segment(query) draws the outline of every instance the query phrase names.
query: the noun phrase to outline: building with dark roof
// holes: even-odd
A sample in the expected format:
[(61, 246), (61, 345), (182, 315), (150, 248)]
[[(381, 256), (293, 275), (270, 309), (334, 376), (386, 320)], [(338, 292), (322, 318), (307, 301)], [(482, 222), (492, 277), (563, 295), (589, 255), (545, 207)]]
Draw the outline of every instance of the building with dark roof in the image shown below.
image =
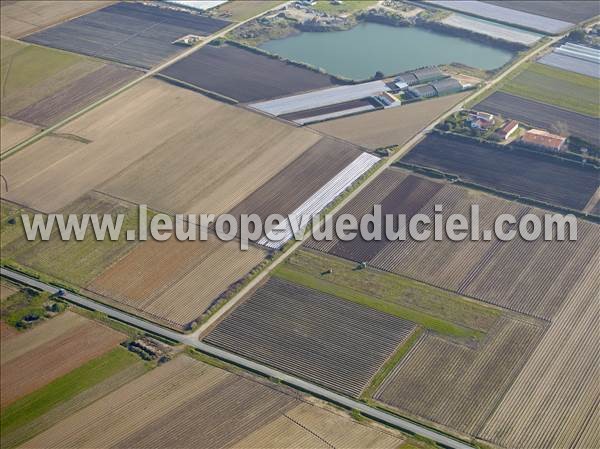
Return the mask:
[(447, 76), (436, 66), (432, 66), (430, 67), (426, 67), (415, 70), (411, 72), (418, 80), (419, 83), (425, 83), (445, 78)]
[(419, 98), (425, 98), (436, 97), (437, 93), (436, 89), (430, 84), (425, 85), (413, 87), (409, 87), (409, 92), (413, 95)]
[(453, 78), (448, 78), (432, 82), (431, 84), (436, 91), (439, 96), (460, 92), (463, 90), (462, 84), (457, 80)]

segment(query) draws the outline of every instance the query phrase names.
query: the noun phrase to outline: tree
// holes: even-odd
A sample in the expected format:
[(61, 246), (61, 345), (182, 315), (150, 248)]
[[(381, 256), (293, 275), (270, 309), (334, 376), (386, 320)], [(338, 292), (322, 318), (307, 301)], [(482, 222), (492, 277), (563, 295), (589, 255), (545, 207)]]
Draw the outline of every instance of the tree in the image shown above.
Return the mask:
[(385, 76), (383, 72), (381, 71), (376, 71), (376, 72), (373, 78), (377, 80), (383, 79)]

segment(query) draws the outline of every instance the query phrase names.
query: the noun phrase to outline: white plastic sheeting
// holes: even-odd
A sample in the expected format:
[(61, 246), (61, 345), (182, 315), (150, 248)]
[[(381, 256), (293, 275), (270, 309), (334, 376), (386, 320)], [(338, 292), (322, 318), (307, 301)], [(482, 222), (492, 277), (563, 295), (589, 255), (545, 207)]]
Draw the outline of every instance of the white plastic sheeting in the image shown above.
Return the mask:
[(340, 111), (309, 117), (302, 118), (294, 120), (295, 123), (302, 125), (313, 123), (317, 122), (346, 116), (362, 112), (370, 111), (375, 109), (375, 107), (371, 105), (359, 106), (361, 107), (352, 108)]
[(228, 0), (165, 0), (169, 3), (177, 4), (183, 6), (190, 8), (204, 11), (218, 6), (222, 4), (227, 3)]
[(551, 53), (539, 59), (538, 63), (597, 78), (600, 78), (600, 51), (592, 48), (576, 44), (568, 43), (557, 48)]
[(535, 43), (542, 38), (542, 35), (488, 21), (467, 16), (460, 14), (453, 14), (442, 20), (442, 23), (453, 27), (467, 30), (494, 38), (517, 43), (529, 46)]
[(312, 109), (364, 98), (379, 94), (391, 90), (384, 82), (379, 80), (370, 82), (352, 85), (334, 87), (262, 102), (251, 104), (250, 107), (275, 116)]
[(349, 187), (362, 175), (378, 162), (379, 158), (367, 153), (363, 153), (352, 162), (290, 214), (290, 219), (287, 219), (276, 228), (272, 230), (269, 234), (258, 241), (258, 244), (274, 249), (278, 249), (295, 236), (290, 221), (295, 221), (299, 228), (302, 223), (302, 232), (306, 227), (312, 218), (319, 213), (337, 197)]

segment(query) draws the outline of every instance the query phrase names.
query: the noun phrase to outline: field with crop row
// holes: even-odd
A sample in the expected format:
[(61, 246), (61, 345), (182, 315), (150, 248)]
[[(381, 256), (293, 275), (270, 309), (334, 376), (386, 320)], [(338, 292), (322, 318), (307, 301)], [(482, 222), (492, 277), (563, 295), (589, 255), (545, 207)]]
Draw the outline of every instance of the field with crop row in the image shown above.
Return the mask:
[(600, 170), (590, 167), (516, 149), (510, 150), (479, 142), (473, 139), (451, 138), (433, 134), (421, 141), (402, 161), (407, 163), (438, 170), (442, 172), (458, 176), (463, 181), (473, 183), (495, 190), (508, 193), (554, 205), (581, 211), (600, 186)]
[(582, 267), (579, 282), (570, 289), (561, 309), (556, 313), (548, 330), (507, 393), (497, 407), (480, 434), (482, 438), (505, 447), (529, 447), (535, 449), (557, 449), (568, 447), (581, 449), (593, 447), (600, 437), (600, 428), (598, 424), (598, 398), (600, 394), (600, 387), (597, 381), (600, 375), (600, 360), (597, 347), (600, 340), (600, 304), (598, 300), (600, 289), (600, 251), (596, 250), (595, 255), (588, 257), (586, 266)]
[[(83, 286), (100, 273), (112, 262), (125, 254), (137, 243), (126, 241), (125, 231), (121, 233), (118, 240), (114, 241), (107, 239), (103, 241), (96, 240), (90, 229), (86, 234), (84, 239), (80, 241), (73, 239), (66, 241), (61, 239), (56, 229), (48, 242), (38, 239), (34, 241), (27, 241), (21, 226), (21, 218), (18, 218), (18, 224), (13, 225), (18, 235), (12, 240), (7, 234), (8, 243), (3, 247), (3, 257), (12, 259), (23, 265), (34, 269), (75, 285)], [(60, 212), (67, 214), (97, 213), (101, 215), (108, 214), (115, 218), (119, 213), (124, 215), (123, 229), (139, 229), (137, 211), (129, 204), (92, 192), (85, 195)], [(3, 229), (2, 238), (6, 237)], [(72, 262), (77, 259), (77, 263)]]
[(211, 236), (208, 241), (178, 241), (174, 237), (164, 242), (149, 240), (138, 245), (124, 257), (114, 263), (90, 283), (86, 289), (110, 301), (115, 301), (116, 305), (130, 309), (153, 320), (158, 320), (181, 330), (189, 323), (203, 314), (219, 296), (241, 279), (264, 259), (265, 253), (253, 246), (247, 251), (241, 251), (238, 242), (222, 242)]
[(467, 30), (495, 38), (510, 42), (514, 42), (529, 46), (535, 44), (543, 36), (515, 28), (512, 28), (489, 21), (474, 18), (466, 15), (457, 14), (453, 14), (440, 21), (443, 23), (450, 26)]
[(355, 159), (363, 153), (352, 145), (328, 138), (323, 138), (247, 197), (228, 213), (237, 217), (241, 214), (257, 214), (264, 220), (268, 215), (277, 213), (286, 216), (297, 208)]
[(209, 35), (227, 26), (230, 22), (160, 6), (129, 2), (121, 2), (30, 35), (24, 39), (28, 42), (101, 58), (143, 68), (150, 68), (182, 51), (185, 47), (173, 45), (172, 42), (188, 34)]
[(207, 342), (282, 370), (350, 396), (358, 397), (362, 391), (387, 359), (415, 328), (412, 323), (360, 305), (279, 279), (273, 278), (261, 287), (227, 317), (205, 338)]
[[(583, 269), (600, 244), (599, 226), (579, 219), (578, 224), (578, 242), (537, 240), (530, 243), (518, 238), (505, 243), (494, 238), (490, 241), (466, 239), (458, 243), (448, 240), (419, 242), (410, 239), (385, 242), (379, 246), (376, 254), (364, 251), (365, 243), (357, 239), (347, 242), (336, 240), (325, 243), (310, 241), (305, 245), (362, 263), (363, 256), (370, 257), (370, 265), (520, 312), (547, 319), (552, 317), (564, 300), (566, 293), (579, 281)], [(390, 169), (385, 178), (377, 179), (339, 213), (351, 213), (359, 217), (366, 213), (372, 213), (374, 201), (384, 203), (390, 198), (389, 212), (416, 211), (433, 217), (434, 205), (442, 205), (445, 216), (455, 212), (470, 217), (472, 204), (478, 204), (480, 209), (480, 229), (494, 229), (494, 221), (499, 214), (508, 213), (518, 218), (527, 213), (543, 214), (542, 211), (456, 186), (425, 179), (416, 182), (402, 170)], [(428, 188), (432, 195), (425, 204), (419, 193)], [(377, 192), (381, 187), (390, 193), (379, 196)], [(411, 184), (414, 188), (414, 194), (405, 189)], [(394, 196), (395, 189), (402, 194)], [(443, 184), (441, 189), (433, 188)]]
[(386, 379), (376, 394), (375, 399), (399, 409), (471, 435), (476, 435), (497, 403), (503, 396), (539, 341), (544, 329), (540, 326), (509, 318), (501, 318), (478, 348), (471, 348), (454, 343), (429, 333), (424, 334)]
[(340, 415), (303, 402), (298, 394), (262, 384), (248, 378), (235, 375), (184, 356), (180, 356), (91, 405), (28, 442), (24, 447), (108, 447), (189, 447), (190, 442), (201, 442), (204, 448), (241, 448), (270, 447), (304, 449), (322, 447), (369, 448), (395, 448), (402, 442), (394, 436), (349, 420), (345, 415)]
[(128, 81), (140, 75), (139, 71), (112, 64), (109, 64), (74, 54), (2, 38), (1, 43), (2, 91), (0, 96), (2, 104), (2, 115), (27, 123), (44, 126), (53, 124), (123, 85)]
[(26, 2), (22, 1), (19, 2), (3, 1), (0, 7), (0, 12), (2, 34), (14, 38), (18, 38), (26, 34), (68, 19), (74, 17), (85, 14), (89, 12), (109, 5), (113, 1), (105, 0), (80, 0), (76, 2), (68, 0), (31, 0)]
[(103, 354), (116, 346), (125, 339), (125, 336), (109, 328), (67, 311), (59, 316), (45, 322), (28, 331), (2, 342), (1, 361), (2, 374), (1, 378), (2, 398), (1, 403), (3, 407), (32, 392), (90, 360)]
[(522, 0), (486, 0), (485, 3), (489, 3), (519, 11), (571, 22), (577, 23), (595, 16), (600, 13), (598, 5), (593, 2), (585, 0), (572, 0), (568, 2), (559, 2), (551, 0), (540, 1)]
[(595, 145), (600, 145), (600, 135), (597, 130), (600, 125), (600, 119), (567, 110), (543, 103), (502, 92), (496, 92), (474, 106), (474, 109), (500, 115), (508, 119), (515, 119), (531, 126), (548, 130), (555, 133), (565, 133), (578, 137)]
[[(530, 99), (591, 116), (600, 117), (600, 80), (568, 71), (555, 68), (540, 64), (533, 64), (506, 83), (502, 85), (502, 91), (521, 97)], [(600, 74), (600, 65), (596, 70)]]
[(502, 6), (495, 4), (472, 0), (429, 0), (428, 3), (445, 8), (454, 10), (500, 22), (515, 25), (549, 34), (558, 34), (566, 30), (573, 25), (572, 23), (528, 12), (523, 12), (516, 9), (510, 9), (504, 6), (504, 2), (502, 2)]
[[(227, 211), (320, 139), (318, 134), (271, 121), (262, 116), (216, 102), (189, 90), (178, 88), (155, 79), (148, 79), (60, 129), (60, 136), (48, 136), (3, 162), (3, 171), (11, 190), (3, 198), (46, 212), (55, 212), (88, 191), (105, 183), (100, 190), (117, 197), (144, 204), (158, 210), (201, 213), (221, 213)], [(193, 121), (180, 118), (193, 115)], [(89, 142), (82, 141), (71, 136), (79, 136)]]
[(236, 2), (227, 2), (217, 7), (210, 10), (210, 14), (216, 17), (233, 21), (242, 21), (254, 16), (262, 12), (275, 7), (276, 6), (284, 2), (280, 0), (254, 0), (250, 2), (246, 1)]
[(451, 108), (469, 94), (465, 92), (454, 95), (423, 101), (394, 108), (341, 118), (311, 125), (311, 127), (324, 134), (333, 136), (373, 150), (378, 148), (404, 144), (417, 133), (438, 117)]
[(20, 142), (32, 136), (39, 131), (36, 127), (21, 123), (2, 117), (0, 123), (0, 154), (1, 154)]

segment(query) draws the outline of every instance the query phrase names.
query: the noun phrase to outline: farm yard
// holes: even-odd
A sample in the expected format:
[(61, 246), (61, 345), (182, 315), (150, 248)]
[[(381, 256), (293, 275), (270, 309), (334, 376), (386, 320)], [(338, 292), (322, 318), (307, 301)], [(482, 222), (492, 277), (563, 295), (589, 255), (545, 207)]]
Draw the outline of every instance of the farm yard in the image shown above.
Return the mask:
[(201, 441), (204, 448), (231, 448), (274, 447), (296, 449), (321, 447), (374, 448), (397, 448), (403, 441), (395, 435), (351, 420), (347, 415), (304, 402), (301, 395), (283, 387), (266, 385), (248, 377), (232, 374), (185, 356), (179, 356), (63, 421), (27, 443), (23, 447), (131, 447), (188, 447), (189, 442)]
[(566, 129), (568, 133), (597, 146), (600, 145), (600, 136), (597, 131), (600, 122), (598, 118), (576, 113), (565, 109), (502, 92), (495, 92), (473, 107), (478, 110), (501, 115), (505, 118), (515, 119), (531, 126), (549, 130), (553, 132), (559, 132)]
[[(563, 303), (566, 294), (581, 278), (583, 269), (600, 245), (599, 226), (579, 219), (578, 226), (578, 245), (573, 245), (568, 241), (542, 241), (529, 242), (519, 239), (503, 242), (496, 239), (454, 242), (450, 240), (417, 242), (413, 240), (397, 241), (382, 241), (376, 252), (364, 253), (365, 243), (358, 238), (350, 241), (317, 242), (310, 240), (305, 244), (309, 247), (358, 262), (368, 262), (370, 266), (401, 275), (511, 310), (544, 319), (551, 319)], [(382, 204), (383, 213), (424, 213), (431, 215), (435, 204), (443, 205), (444, 214), (460, 213), (470, 217), (470, 205), (474, 203), (480, 206), (480, 229), (493, 229), (493, 222), (500, 213), (509, 213), (518, 218), (527, 213), (541, 214), (542, 211), (456, 186), (407, 174), (404, 170), (393, 168), (385, 176), (379, 177), (339, 212), (360, 216), (373, 211), (372, 204)]]
[(505, 192), (524, 198), (528, 198), (548, 204), (578, 210), (582, 210), (600, 186), (600, 171), (593, 167), (588, 167), (572, 162), (567, 162), (542, 154), (531, 153), (526, 150), (498, 148), (490, 144), (481, 143), (474, 139), (441, 136), (433, 134), (428, 136), (410, 151), (401, 161), (409, 164), (432, 169), (459, 177), (462, 181), (476, 184), (495, 191)]
[(530, 356), (545, 331), (540, 324), (532, 324), (517, 318), (501, 318), (480, 345), (475, 349), (451, 342), (430, 333), (425, 333), (386, 379), (374, 397), (378, 401), (398, 409), (471, 435), (476, 435)]
[(118, 62), (136, 67), (148, 69), (183, 51), (184, 47), (173, 45), (174, 41), (188, 34), (204, 36), (209, 35), (227, 26), (230, 22), (179, 10), (163, 5), (159, 6), (141, 3), (120, 2), (91, 13), (51, 27), (25, 37), (24, 41)]
[(378, 111), (332, 120), (326, 122), (310, 125), (310, 127), (324, 134), (338, 138), (372, 150), (384, 147), (401, 146), (410, 140), (414, 135), (467, 96), (468, 92), (456, 94), (414, 103), (390, 109)]
[(416, 327), (410, 322), (331, 295), (275, 278), (272, 278), (259, 288), (204, 338), (206, 342), (287, 372), (349, 396), (358, 397), (383, 364), (410, 335)]
[(228, 44), (218, 46), (208, 45), (161, 71), (161, 75), (183, 82), (206, 91), (213, 92), (242, 103), (259, 101), (306, 91), (330, 87), (334, 84), (328, 75), (294, 65), (269, 56)]
[[(2, 376), (1, 380), (2, 392), (2, 409), (89, 361), (106, 353), (114, 348), (125, 339), (125, 335), (68, 311), (28, 331), (2, 342), (1, 360)], [(30, 373), (25, 377), (23, 373)]]
[(513, 25), (547, 34), (558, 34), (564, 32), (575, 24), (573, 23), (540, 15), (534, 13), (522, 11), (505, 7), (504, 2), (496, 3), (471, 0), (427, 0), (428, 4), (441, 7), (492, 20), (498, 22)]
[(2, 106), (2, 115), (18, 121), (41, 126), (47, 126), (55, 123), (97, 100), (141, 74), (136, 70), (61, 51), (2, 38), (1, 42), (2, 56), (1, 60), (2, 88), (1, 100)]
[(540, 64), (533, 64), (501, 87), (502, 91), (510, 94), (556, 106), (565, 109), (595, 117), (600, 117), (600, 80), (595, 78)]
[[(89, 190), (94, 189), (162, 211), (218, 213), (227, 211), (319, 140), (318, 134), (273, 122), (259, 115), (216, 102), (194, 92), (176, 87), (155, 79), (148, 79), (63, 127), (55, 134), (44, 138), (3, 162), (3, 174), (11, 188), (4, 198), (42, 212), (54, 212), (63, 208)], [(60, 183), (51, 182), (69, 172), (71, 177)], [(182, 115), (195, 117), (195, 121), (181, 120)], [(152, 127), (145, 126), (151, 121)]]
[(117, 306), (179, 330), (187, 329), (189, 324), (200, 316), (233, 285), (264, 260), (266, 253), (254, 247), (250, 247), (248, 251), (241, 251), (238, 242), (223, 242), (211, 236), (208, 241), (178, 241), (174, 237), (164, 242), (150, 240), (139, 244), (125, 256), (111, 265), (85, 288), (94, 295)]
[(570, 22), (577, 23), (592, 18), (600, 13), (600, 9), (596, 3), (584, 0), (573, 0), (566, 3), (549, 0), (526, 1), (520, 0), (487, 0), (484, 2), (507, 8), (528, 13)]
[(71, 18), (85, 14), (97, 9), (110, 5), (114, 1), (104, 0), (80, 0), (76, 2), (68, 0), (31, 0), (27, 1), (2, 1), (0, 8), (0, 22), (2, 30), (2, 34), (14, 38), (18, 38), (40, 29)]

